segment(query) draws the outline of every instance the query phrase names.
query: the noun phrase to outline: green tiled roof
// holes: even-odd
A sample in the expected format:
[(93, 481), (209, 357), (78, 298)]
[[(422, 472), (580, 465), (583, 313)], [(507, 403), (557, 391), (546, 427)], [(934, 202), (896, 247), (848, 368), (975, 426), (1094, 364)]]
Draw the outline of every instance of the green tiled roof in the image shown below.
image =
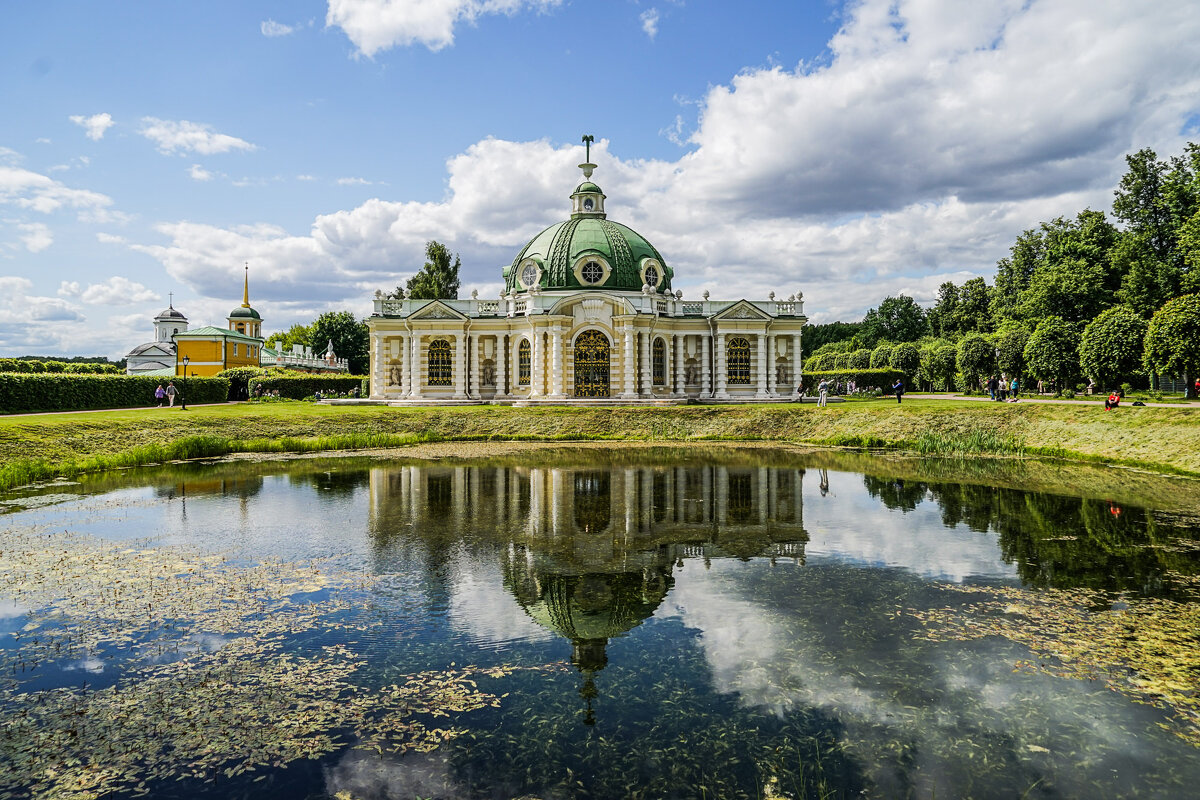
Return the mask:
[(260, 343), (264, 340), (258, 338), (239, 333), (239, 332), (213, 326), (205, 326), (193, 329), (175, 334), (174, 338), (178, 339), (189, 338), (208, 338), (221, 336), (227, 339), (256, 343)]
[[(642, 286), (640, 265), (643, 258), (649, 257), (663, 263), (664, 279), (659, 288), (662, 292), (670, 290), (673, 270), (667, 266), (656, 248), (637, 232), (626, 226), (606, 219), (583, 217), (554, 224), (535, 236), (519, 253), (506, 273), (506, 289), (521, 291), (516, 266), (527, 257), (537, 257), (544, 263), (540, 287), (544, 290), (565, 289), (584, 290), (588, 289), (640, 291)], [(613, 272), (603, 284), (593, 286), (579, 283), (573, 272), (575, 261), (587, 253), (597, 253), (610, 263)]]

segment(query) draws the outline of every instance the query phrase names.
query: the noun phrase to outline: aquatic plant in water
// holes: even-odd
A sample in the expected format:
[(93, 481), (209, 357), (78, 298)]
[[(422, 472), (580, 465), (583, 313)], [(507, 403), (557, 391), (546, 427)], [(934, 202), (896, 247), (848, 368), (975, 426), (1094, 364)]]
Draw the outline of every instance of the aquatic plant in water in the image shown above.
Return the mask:
[[(284, 649), (290, 636), (363, 631), (375, 623), (349, 619), (364, 578), (329, 572), (320, 563), (231, 565), (223, 557), (173, 548), (132, 548), (73, 534), (15, 528), (0, 532), (0, 592), (30, 620), (0, 657), (8, 681), (0, 689), (0, 797), (95, 798), (117, 790), (145, 795), (156, 781), (189, 779), (214, 781), (326, 755), (348, 746), (383, 752), (429, 751), (462, 733), (455, 725), (434, 720), (499, 704), (500, 696), (478, 689), (476, 678), (509, 676), (514, 667), (466, 667), (420, 672), (387, 687), (363, 687), (353, 680), (365, 660), (345, 643), (313, 644), (300, 651)], [(72, 663), (94, 672), (115, 670), (120, 676), (102, 689), (74, 686), (32, 690), (25, 684)]]
[[(1110, 595), (1099, 591), (1054, 589), (1033, 591), (1016, 587), (945, 586), (947, 592), (981, 595), (980, 601), (925, 611), (909, 609), (907, 613), (921, 621), (925, 629), (922, 638), (931, 641), (964, 641), (996, 635), (1028, 647), (1037, 659), (1017, 661), (1013, 669), (1040, 672), (1065, 678), (1097, 680), (1136, 701), (1162, 708), (1171, 716), (1164, 728), (1200, 748), (1200, 604), (1156, 598), (1125, 598), (1113, 603)], [(1180, 587), (1194, 590), (1194, 581), (1180, 574)]]

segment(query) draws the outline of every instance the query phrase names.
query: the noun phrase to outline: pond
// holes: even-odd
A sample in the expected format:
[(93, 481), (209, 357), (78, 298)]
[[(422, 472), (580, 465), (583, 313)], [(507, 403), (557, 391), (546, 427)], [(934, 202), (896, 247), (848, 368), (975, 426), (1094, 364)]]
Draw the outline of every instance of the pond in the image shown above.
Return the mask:
[(1027, 462), (925, 460), (770, 448), (505, 447), (486, 457), (456, 457), (453, 445), (420, 459), (327, 458), (173, 465), (62, 482), (0, 496), (0, 797), (329, 798), (432, 798), (1185, 797), (1200, 787), (1200, 493), (1197, 482), (1100, 468)]

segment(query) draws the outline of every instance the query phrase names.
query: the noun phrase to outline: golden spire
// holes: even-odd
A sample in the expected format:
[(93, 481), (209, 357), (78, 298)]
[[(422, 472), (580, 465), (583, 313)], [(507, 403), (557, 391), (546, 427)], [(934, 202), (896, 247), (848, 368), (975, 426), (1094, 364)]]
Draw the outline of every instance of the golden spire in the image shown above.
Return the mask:
[(250, 308), (248, 296), (248, 262), (245, 262), (245, 269), (244, 295), (242, 307), (246, 308)]

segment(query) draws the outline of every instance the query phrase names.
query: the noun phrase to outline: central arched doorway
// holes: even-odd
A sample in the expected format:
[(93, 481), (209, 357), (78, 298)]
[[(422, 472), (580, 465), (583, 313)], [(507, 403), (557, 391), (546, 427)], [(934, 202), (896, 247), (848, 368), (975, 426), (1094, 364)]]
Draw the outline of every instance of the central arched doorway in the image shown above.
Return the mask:
[(610, 396), (610, 342), (601, 331), (592, 330), (581, 333), (574, 342), (574, 367), (575, 397), (586, 398), (606, 398)]

